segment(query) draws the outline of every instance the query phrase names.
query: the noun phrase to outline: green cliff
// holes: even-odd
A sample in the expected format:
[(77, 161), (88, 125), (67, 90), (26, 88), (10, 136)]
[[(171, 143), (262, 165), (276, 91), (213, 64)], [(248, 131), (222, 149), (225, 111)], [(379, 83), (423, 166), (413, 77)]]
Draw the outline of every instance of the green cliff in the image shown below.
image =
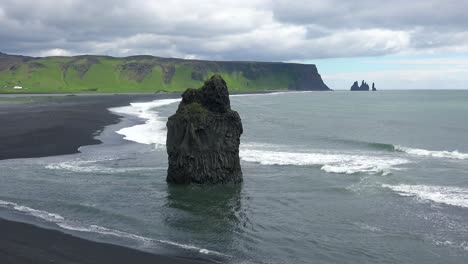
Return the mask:
[(88, 55), (69, 57), (33, 57), (10, 55), (0, 53), (0, 93), (85, 93), (96, 92), (100, 93), (137, 92), (179, 92), (191, 87), (200, 87), (207, 78), (214, 74), (220, 74), (226, 81), (231, 91), (287, 90), (329, 90), (322, 80), (315, 65), (305, 64), (254, 62), (233, 62), (189, 60), (156, 57), (150, 56), (136, 56), (121, 58)]

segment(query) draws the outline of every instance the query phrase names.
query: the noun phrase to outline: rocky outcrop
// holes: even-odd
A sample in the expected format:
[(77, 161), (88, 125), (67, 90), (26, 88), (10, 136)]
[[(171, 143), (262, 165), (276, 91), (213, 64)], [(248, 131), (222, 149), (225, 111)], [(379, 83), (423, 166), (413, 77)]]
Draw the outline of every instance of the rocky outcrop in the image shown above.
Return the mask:
[(183, 184), (195, 183), (199, 184), (236, 183), (242, 182), (242, 173), (240, 165), (239, 152), (240, 137), (243, 132), (243, 128), (240, 117), (236, 111), (231, 110), (228, 89), (225, 81), (218, 75), (214, 75), (199, 89), (188, 88), (182, 95), (182, 100), (176, 113), (170, 117), (167, 123), (167, 150), (169, 161), (167, 179), (168, 183)]
[(372, 91), (377, 91), (377, 90), (374, 83), (372, 83)]
[(358, 85), (358, 81), (355, 81), (351, 87), (351, 91), (356, 91), (360, 90), (359, 83)]
[[(363, 80), (360, 86), (359, 86), (357, 81), (355, 81), (351, 87), (350, 91), (368, 91), (370, 90), (370, 86)], [(375, 86), (373, 82), (372, 86), (373, 88), (371, 89), (375, 89)]]

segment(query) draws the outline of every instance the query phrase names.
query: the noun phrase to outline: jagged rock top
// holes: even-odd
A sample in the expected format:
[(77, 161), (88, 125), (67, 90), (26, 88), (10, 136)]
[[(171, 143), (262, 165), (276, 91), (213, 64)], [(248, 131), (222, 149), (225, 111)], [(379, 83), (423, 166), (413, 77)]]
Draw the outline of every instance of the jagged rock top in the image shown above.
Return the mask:
[(179, 106), (179, 111), (181, 111), (185, 106), (190, 104), (197, 103), (208, 110), (212, 112), (219, 113), (224, 113), (231, 110), (229, 95), (228, 89), (226, 83), (223, 78), (219, 75), (215, 75), (205, 82), (204, 86), (199, 89), (195, 89), (191, 88), (187, 89), (182, 95), (182, 101)]
[[(350, 91), (369, 91), (370, 89), (370, 87), (368, 83), (363, 80), (360, 86), (358, 83), (358, 81), (355, 81), (351, 87)], [(375, 85), (376, 84), (372, 83), (372, 90), (375, 91), (376, 91)]]

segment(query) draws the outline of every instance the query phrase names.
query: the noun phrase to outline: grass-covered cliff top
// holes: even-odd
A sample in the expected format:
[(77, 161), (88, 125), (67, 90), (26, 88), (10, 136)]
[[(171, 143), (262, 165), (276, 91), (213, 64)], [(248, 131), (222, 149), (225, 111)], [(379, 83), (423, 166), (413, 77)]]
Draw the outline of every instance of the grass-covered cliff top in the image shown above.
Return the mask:
[(149, 56), (136, 56), (121, 58), (87, 55), (71, 57), (31, 57), (11, 55), (0, 53), (0, 93), (80, 93), (159, 92), (179, 92), (191, 87), (200, 87), (205, 79), (214, 74), (220, 74), (226, 81), (231, 91), (251, 91), (288, 89), (293, 90), (328, 90), (317, 71), (315, 65), (308, 65), (284, 63), (246, 62), (227, 62), (172, 59)]

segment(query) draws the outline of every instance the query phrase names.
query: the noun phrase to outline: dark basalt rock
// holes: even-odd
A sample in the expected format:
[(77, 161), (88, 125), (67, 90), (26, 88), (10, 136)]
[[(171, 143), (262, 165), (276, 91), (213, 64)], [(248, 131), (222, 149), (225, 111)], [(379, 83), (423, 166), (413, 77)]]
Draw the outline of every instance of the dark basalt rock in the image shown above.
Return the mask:
[(182, 100), (176, 113), (170, 117), (167, 123), (167, 150), (169, 161), (167, 183), (184, 184), (195, 183), (199, 184), (236, 183), (242, 182), (242, 173), (240, 165), (239, 152), (240, 137), (243, 132), (243, 128), (240, 117), (236, 111), (231, 110), (228, 89), (225, 81), (218, 75), (214, 75), (199, 89), (188, 88), (182, 95)]
[[(370, 86), (363, 80), (360, 86), (359, 86), (357, 81), (355, 81), (351, 87), (350, 91), (368, 91), (370, 90)], [(374, 82), (372, 86), (373, 88), (371, 89), (375, 89), (375, 87)]]
[(358, 91), (360, 88), (358, 82), (359, 81), (355, 81), (352, 86), (351, 89), (351, 91)]
[(374, 83), (372, 83), (372, 91), (377, 91), (377, 90)]

